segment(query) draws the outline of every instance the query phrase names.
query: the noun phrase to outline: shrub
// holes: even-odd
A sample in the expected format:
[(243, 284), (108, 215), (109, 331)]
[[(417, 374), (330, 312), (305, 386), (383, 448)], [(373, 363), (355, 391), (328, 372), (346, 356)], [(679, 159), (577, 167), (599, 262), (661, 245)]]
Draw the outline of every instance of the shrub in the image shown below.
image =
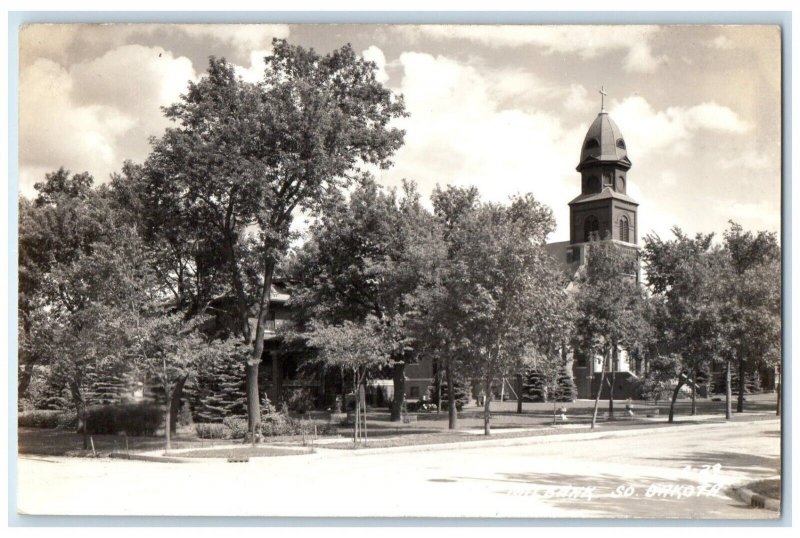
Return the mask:
[[(338, 425), (333, 423), (316, 423), (316, 432), (318, 436), (331, 436), (338, 435)], [(311, 427), (311, 433), (315, 432), (314, 431), (313, 424)]]
[(163, 418), (163, 412), (161, 408), (152, 404), (133, 403), (129, 404), (94, 406), (87, 409), (87, 425), (89, 434), (110, 434), (125, 433), (132, 436), (152, 436), (161, 425)]
[(223, 418), (223, 424), (229, 431), (229, 438), (236, 439), (242, 439), (246, 437), (249, 430), (248, 427), (248, 420), (245, 418), (237, 416), (232, 416)]
[(218, 423), (196, 423), (195, 426), (197, 436), (202, 439), (226, 439), (230, 438), (231, 433), (229, 428), (226, 425)]
[(52, 410), (34, 410), (30, 411), (26, 411), (18, 414), (18, 427), (37, 428), (57, 428), (62, 415), (66, 413), (62, 411)]
[(79, 423), (77, 415), (74, 411), (63, 411), (58, 417), (58, 421), (57, 428), (61, 429), (70, 430), (76, 431), (78, 428)]
[(289, 389), (285, 395), (285, 400), (289, 410), (298, 413), (303, 414), (314, 409), (314, 398), (310, 390), (306, 389)]

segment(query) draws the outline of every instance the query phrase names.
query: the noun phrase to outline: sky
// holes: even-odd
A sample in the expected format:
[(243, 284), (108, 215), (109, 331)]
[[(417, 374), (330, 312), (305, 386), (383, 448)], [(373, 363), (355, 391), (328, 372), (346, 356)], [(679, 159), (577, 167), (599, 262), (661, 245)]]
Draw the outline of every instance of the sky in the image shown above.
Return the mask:
[(655, 232), (666, 239), (675, 225), (690, 233), (724, 232), (731, 218), (749, 229), (780, 232), (781, 126), (781, 46), (778, 26), (550, 26), (250, 25), (64, 25), (31, 25), (20, 30), (19, 115), (19, 194), (34, 196), (33, 184), (62, 165), (74, 172), (88, 171), (101, 184), (127, 160), (142, 162), (149, 152), (149, 137), (159, 136), (169, 124), (159, 108), (177, 101), (189, 82), (201, 78), (212, 55), (233, 61), (244, 80), (259, 80), (274, 36), (326, 53), (349, 42), (360, 55), (376, 63), (378, 80), (403, 97), (410, 116), (395, 122), (406, 131), (404, 146), (395, 155), (393, 168), (376, 173), (380, 184), (399, 187), (403, 179), (415, 181), (425, 196), (438, 184), (476, 185), (486, 200), (505, 201), (512, 195), (529, 192), (552, 208), (558, 225), (550, 241), (569, 239), (569, 201), (580, 193), (580, 176), (575, 170), (585, 132), (600, 110), (600, 86), (607, 92), (606, 108), (623, 133), (633, 166), (628, 175), (628, 192), (639, 204), (639, 237)]

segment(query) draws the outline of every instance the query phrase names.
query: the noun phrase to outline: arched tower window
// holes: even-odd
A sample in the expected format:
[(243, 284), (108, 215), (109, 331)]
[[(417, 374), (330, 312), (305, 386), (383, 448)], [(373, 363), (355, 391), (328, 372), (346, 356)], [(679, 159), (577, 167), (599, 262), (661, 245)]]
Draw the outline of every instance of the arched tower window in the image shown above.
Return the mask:
[(584, 148), (586, 150), (587, 150), (599, 147), (599, 142), (596, 138), (592, 138), (585, 143)]
[(624, 193), (625, 191), (625, 181), (624, 177), (620, 175), (620, 176), (617, 177), (615, 190), (618, 192)]
[(587, 193), (597, 193), (601, 191), (600, 184), (600, 179), (596, 176), (590, 176), (587, 181)]
[(629, 222), (627, 216), (623, 216), (620, 218), (619, 233), (619, 237), (620, 241), (626, 242), (630, 242), (629, 229)]
[(585, 218), (584, 225), (584, 242), (587, 242), (591, 240), (595, 240), (599, 239), (599, 223), (598, 219), (593, 214)]

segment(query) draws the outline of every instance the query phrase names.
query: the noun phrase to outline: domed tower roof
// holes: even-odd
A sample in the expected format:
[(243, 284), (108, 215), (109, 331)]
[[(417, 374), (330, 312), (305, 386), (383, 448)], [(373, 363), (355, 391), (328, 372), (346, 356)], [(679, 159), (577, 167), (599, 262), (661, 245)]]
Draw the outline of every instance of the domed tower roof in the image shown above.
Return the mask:
[(601, 111), (588, 130), (583, 143), (578, 167), (579, 171), (588, 165), (603, 162), (611, 162), (618, 163), (629, 168), (631, 164), (627, 156), (626, 144), (619, 128), (606, 111)]

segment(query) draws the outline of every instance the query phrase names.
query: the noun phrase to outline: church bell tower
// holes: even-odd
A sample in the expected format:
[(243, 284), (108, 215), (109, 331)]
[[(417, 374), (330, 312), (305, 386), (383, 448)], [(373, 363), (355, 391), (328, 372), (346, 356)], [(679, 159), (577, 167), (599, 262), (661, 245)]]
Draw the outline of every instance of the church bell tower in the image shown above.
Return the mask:
[[(577, 245), (591, 241), (613, 240), (636, 246), (638, 225), (637, 214), (638, 203), (627, 195), (627, 175), (632, 165), (627, 155), (626, 143), (619, 128), (604, 109), (604, 98), (600, 112), (589, 128), (582, 145), (577, 171), (581, 174), (581, 194), (570, 202), (570, 245)], [(601, 90), (601, 97), (605, 97), (605, 92)]]

